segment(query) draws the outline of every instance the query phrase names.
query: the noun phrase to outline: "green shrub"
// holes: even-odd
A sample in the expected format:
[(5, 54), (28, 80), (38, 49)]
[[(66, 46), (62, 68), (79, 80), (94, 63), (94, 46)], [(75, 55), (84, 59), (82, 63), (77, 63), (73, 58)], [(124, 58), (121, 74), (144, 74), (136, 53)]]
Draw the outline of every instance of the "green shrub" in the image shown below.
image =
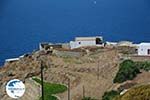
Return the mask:
[[(59, 84), (50, 83), (46, 82), (44, 82), (44, 99), (47, 100), (58, 100), (55, 96), (51, 96), (54, 94), (61, 93), (67, 90), (67, 87), (63, 85)], [(40, 84), (41, 84), (41, 80), (37, 78), (33, 78), (33, 80)], [(41, 98), (39, 99), (41, 100)]]
[(127, 80), (131, 80), (135, 77), (136, 77), (137, 74), (141, 72), (140, 71), (138, 67), (137, 68), (135, 62), (132, 61), (132, 60), (127, 60), (123, 61), (120, 65), (119, 70), (116, 76), (113, 81), (115, 82), (113, 83), (121, 83)]
[(112, 100), (117, 96), (119, 95), (119, 92), (112, 90), (113, 91), (105, 92), (102, 98), (102, 100)]
[(142, 62), (135, 62), (136, 66), (140, 69), (142, 69), (146, 71), (149, 71), (150, 69), (150, 62), (146, 61)]
[(85, 97), (81, 100), (97, 100), (97, 99), (89, 97)]

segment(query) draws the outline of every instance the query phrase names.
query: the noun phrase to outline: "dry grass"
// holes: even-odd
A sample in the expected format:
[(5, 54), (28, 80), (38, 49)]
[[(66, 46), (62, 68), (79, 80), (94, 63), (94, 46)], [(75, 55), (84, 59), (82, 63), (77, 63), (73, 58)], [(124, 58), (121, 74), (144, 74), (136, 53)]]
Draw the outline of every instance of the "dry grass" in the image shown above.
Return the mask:
[(122, 96), (120, 96), (114, 99), (115, 100), (150, 100), (150, 85), (142, 85), (144, 86), (135, 87), (131, 89), (126, 93)]

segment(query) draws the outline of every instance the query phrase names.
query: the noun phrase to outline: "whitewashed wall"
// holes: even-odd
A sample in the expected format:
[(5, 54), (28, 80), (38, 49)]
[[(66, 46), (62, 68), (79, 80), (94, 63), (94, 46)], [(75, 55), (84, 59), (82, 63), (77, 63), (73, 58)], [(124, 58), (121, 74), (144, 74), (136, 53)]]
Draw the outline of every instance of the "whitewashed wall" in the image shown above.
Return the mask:
[[(148, 49), (150, 49), (150, 45), (139, 45), (138, 51), (138, 55), (148, 56)], [(150, 56), (150, 55), (149, 54), (149, 56)]]
[(91, 41), (93, 40), (89, 41), (71, 41), (70, 44), (71, 49), (78, 48), (84, 46), (96, 46), (96, 41)]

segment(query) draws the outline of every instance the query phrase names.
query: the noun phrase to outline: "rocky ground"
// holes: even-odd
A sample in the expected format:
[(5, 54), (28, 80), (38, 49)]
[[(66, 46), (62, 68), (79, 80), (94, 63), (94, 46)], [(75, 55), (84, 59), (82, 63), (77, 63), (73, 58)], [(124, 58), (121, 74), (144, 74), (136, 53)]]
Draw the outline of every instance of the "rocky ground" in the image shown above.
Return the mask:
[[(5, 86), (8, 80), (16, 78), (21, 80), (25, 83), (26, 87), (26, 91), (23, 97), (18, 100), (36, 100), (39, 98), (40, 94), (40, 86), (34, 82), (34, 81), (30, 78), (34, 76), (39, 77), (40, 73), (40, 63), (41, 59), (45, 66), (44, 71), (44, 80), (50, 82), (55, 83), (68, 84), (68, 79), (70, 79), (71, 89), (71, 100), (81, 100), (82, 96), (84, 95), (88, 97), (93, 97), (99, 100), (101, 100), (102, 96), (104, 92), (112, 89), (115, 89), (120, 84), (113, 84), (113, 79), (117, 73), (119, 64), (121, 60), (120, 59), (121, 51), (115, 48), (98, 48), (96, 49), (91, 49), (87, 52), (80, 51), (81, 55), (75, 56), (61, 56), (54, 54), (46, 54), (42, 52), (37, 51), (32, 54), (20, 59), (19, 61), (7, 64), (5, 64), (3, 68), (0, 69), (0, 100), (12, 100), (7, 95), (5, 91)], [(145, 81), (150, 75), (149, 73), (143, 73), (145, 74), (140, 74), (136, 80), (135, 78), (135, 81), (141, 83), (141, 82), (145, 83), (150, 81)], [(62, 100), (67, 100), (67, 90), (66, 92), (56, 95)], [(142, 80), (144, 76), (145, 78), (146, 79)], [(64, 52), (63, 55), (65, 55)]]

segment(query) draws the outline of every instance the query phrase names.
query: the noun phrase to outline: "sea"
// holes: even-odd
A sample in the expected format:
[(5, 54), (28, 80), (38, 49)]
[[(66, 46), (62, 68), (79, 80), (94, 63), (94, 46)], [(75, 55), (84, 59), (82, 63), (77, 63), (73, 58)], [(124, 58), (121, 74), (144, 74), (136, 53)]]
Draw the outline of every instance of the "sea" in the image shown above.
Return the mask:
[(146, 42), (150, 42), (150, 0), (0, 0), (0, 65), (4, 64), (5, 59), (17, 57), (25, 53), (29, 53), (34, 50), (38, 50), (39, 42), (50, 42), (55, 43), (68, 42), (72, 40), (78, 36), (103, 36), (105, 41), (120, 41), (124, 40), (131, 41), (135, 43)]

